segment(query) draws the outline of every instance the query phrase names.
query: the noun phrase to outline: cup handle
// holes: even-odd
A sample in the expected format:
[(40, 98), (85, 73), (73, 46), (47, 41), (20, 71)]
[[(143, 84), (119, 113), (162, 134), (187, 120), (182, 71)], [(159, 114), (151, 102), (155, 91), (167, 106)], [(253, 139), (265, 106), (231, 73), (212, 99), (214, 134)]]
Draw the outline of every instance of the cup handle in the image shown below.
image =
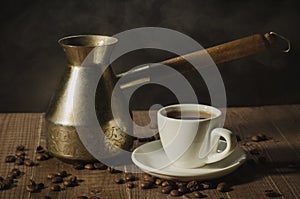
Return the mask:
[[(236, 137), (230, 130), (223, 128), (215, 128), (217, 129), (213, 129), (211, 133), (211, 138), (210, 143), (212, 143), (216, 145), (207, 157), (207, 159), (206, 163), (208, 164), (216, 162), (221, 160), (225, 158), (232, 153), (236, 146), (237, 146), (237, 142)], [(218, 140), (221, 138), (219, 137), (223, 137), (226, 141), (227, 144), (226, 149), (219, 153), (216, 151), (218, 143)]]

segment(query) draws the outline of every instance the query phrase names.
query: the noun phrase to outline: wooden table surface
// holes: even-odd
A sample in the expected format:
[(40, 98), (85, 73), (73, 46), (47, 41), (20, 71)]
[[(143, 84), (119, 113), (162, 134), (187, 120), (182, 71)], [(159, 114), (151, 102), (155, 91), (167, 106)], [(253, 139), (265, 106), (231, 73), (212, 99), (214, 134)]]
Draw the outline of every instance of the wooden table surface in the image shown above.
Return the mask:
[[(265, 190), (272, 190), (283, 195), (277, 198), (300, 198), (300, 157), (300, 105), (285, 105), (281, 106), (274, 106), (238, 108), (228, 108), (225, 126), (240, 136), (241, 140), (239, 144), (248, 154), (248, 159), (254, 159), (255, 165), (248, 161), (235, 172), (218, 180), (227, 182), (232, 188), (229, 192), (221, 193), (215, 189), (203, 190), (202, 193), (208, 196), (206, 198), (230, 198), (234, 199), (239, 198), (252, 199), (268, 198), (265, 194)], [(32, 167), (20, 166), (16, 166), (12, 163), (5, 163), (5, 156), (9, 154), (14, 154), (16, 145), (23, 144), (28, 148), (28, 157), (35, 159), (35, 148), (39, 145), (45, 146), (44, 113), (11, 113), (7, 114), (0, 114), (0, 176), (4, 176), (13, 168), (19, 168), (24, 174), (18, 179), (16, 185), (9, 189), (0, 191), (0, 198), (39, 198), (46, 195), (51, 196), (51, 198), (75, 198), (82, 195), (89, 196), (97, 196), (101, 198), (168, 198), (171, 197), (160, 192), (160, 187), (147, 190), (142, 190), (139, 186), (140, 180), (135, 181), (136, 187), (132, 189), (126, 188), (125, 184), (120, 185), (113, 183), (113, 178), (117, 175), (123, 176), (125, 173), (114, 174), (110, 174), (105, 171), (97, 170), (76, 170), (70, 165), (62, 162), (54, 158), (42, 162), (37, 166)], [(54, 192), (47, 188), (38, 193), (27, 193), (26, 186), (31, 178), (38, 182), (42, 182), (49, 187), (50, 183), (46, 178), (46, 174), (60, 171), (65, 170), (83, 180), (79, 186), (71, 188), (58, 192)], [(133, 113), (136, 123), (143, 124), (147, 123), (148, 118), (146, 112), (138, 111)], [(249, 137), (263, 132), (270, 140), (259, 142), (253, 142), (249, 141)], [(260, 155), (254, 155), (248, 152), (254, 148), (259, 150)], [(193, 194), (191, 193), (179, 198), (193, 198)], [(261, 157), (265, 157), (267, 162), (260, 162)], [(138, 178), (142, 178), (140, 174), (135, 174)]]

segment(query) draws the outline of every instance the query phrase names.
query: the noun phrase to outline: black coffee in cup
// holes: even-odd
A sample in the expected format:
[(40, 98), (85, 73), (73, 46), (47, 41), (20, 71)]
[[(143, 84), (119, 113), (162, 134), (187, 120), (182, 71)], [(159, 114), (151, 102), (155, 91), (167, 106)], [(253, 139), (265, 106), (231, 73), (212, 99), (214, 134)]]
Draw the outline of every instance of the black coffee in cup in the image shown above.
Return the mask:
[(189, 120), (206, 119), (214, 117), (211, 113), (203, 111), (183, 110), (185, 111), (172, 110), (172, 111), (167, 112), (167, 117), (168, 117), (176, 119)]

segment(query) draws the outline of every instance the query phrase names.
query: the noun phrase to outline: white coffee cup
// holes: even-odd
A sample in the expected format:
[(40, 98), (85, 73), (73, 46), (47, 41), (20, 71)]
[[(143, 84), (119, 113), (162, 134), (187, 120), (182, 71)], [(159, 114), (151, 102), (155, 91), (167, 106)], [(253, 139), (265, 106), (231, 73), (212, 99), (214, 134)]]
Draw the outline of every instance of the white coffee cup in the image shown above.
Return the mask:
[[(194, 168), (199, 167), (222, 160), (232, 153), (237, 144), (235, 135), (230, 131), (221, 127), (221, 111), (218, 109), (211, 106), (196, 104), (177, 104), (161, 108), (157, 113), (158, 125), (159, 133), (162, 145), (167, 156), (174, 166), (184, 168)], [(227, 146), (221, 153), (217, 151), (219, 141), (222, 136), (225, 139)], [(192, 113), (200, 113), (200, 117), (204, 114), (205, 118), (201, 118), (192, 116), (192, 118), (182, 118), (183, 116), (188, 116)], [(174, 113), (180, 113), (184, 115), (180, 118), (175, 118)]]

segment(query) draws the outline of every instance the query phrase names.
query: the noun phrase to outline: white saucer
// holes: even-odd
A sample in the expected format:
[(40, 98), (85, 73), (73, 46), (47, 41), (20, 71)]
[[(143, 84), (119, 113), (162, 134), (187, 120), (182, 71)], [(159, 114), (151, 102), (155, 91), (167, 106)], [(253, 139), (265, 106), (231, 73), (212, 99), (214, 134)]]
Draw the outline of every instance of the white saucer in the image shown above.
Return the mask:
[[(157, 140), (143, 145), (134, 150), (132, 154), (132, 158), (133, 162), (145, 172), (157, 177), (167, 179), (173, 179), (185, 181), (194, 179), (201, 180), (207, 180), (221, 177), (230, 173), (235, 170), (244, 163), (246, 159), (246, 155), (244, 151), (238, 146), (236, 148), (227, 158), (218, 162), (206, 165), (204, 167), (191, 169), (180, 168), (172, 166), (163, 149), (160, 140)], [(221, 148), (225, 148), (226, 142), (221, 142)]]

